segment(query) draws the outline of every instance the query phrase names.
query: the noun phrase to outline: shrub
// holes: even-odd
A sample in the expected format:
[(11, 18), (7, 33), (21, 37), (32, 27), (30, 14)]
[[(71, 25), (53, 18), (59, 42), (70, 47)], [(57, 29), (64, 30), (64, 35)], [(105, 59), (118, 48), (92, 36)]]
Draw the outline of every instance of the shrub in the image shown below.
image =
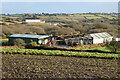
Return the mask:
[(23, 39), (15, 39), (14, 41), (14, 45), (17, 46), (21, 47), (19, 46), (25, 46), (25, 43)]
[(27, 22), (22, 22), (22, 24), (27, 24)]
[(37, 46), (39, 45), (35, 42), (32, 41), (24, 47), (28, 48), (32, 48)]
[(33, 42), (33, 40), (30, 44), (30, 46), (34, 46), (32, 47), (37, 46), (38, 46), (37, 42)]
[(116, 52), (120, 50), (120, 42), (115, 41), (111, 41), (109, 45), (107, 45), (107, 48), (116, 53)]

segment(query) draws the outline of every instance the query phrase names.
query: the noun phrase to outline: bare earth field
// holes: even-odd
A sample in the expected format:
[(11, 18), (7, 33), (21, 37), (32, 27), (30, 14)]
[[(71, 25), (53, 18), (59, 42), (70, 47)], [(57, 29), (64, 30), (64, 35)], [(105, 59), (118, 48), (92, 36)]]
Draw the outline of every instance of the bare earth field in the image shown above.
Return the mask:
[(5, 78), (117, 78), (119, 77), (118, 72), (118, 60), (110, 59), (104, 59), (86, 58), (82, 58), (70, 57), (52, 56), (34, 55), (30, 55), (12, 54), (3, 54), (2, 57), (2, 73), (3, 71), (2, 77)]

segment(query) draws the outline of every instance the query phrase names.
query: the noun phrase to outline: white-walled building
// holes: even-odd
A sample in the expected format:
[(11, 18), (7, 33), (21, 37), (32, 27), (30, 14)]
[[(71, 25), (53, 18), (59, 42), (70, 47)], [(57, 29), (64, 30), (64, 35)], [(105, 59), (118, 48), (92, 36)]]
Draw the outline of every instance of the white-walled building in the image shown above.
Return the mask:
[(120, 38), (115, 38), (115, 41), (120, 41)]
[(45, 21), (42, 21), (38, 18), (25, 18), (24, 21), (27, 22), (36, 22), (45, 23)]
[(88, 34), (88, 36), (93, 38), (93, 44), (95, 44), (104, 43), (108, 41), (112, 41), (113, 40), (113, 36), (112, 36), (106, 32), (101, 32), (103, 33), (98, 33)]

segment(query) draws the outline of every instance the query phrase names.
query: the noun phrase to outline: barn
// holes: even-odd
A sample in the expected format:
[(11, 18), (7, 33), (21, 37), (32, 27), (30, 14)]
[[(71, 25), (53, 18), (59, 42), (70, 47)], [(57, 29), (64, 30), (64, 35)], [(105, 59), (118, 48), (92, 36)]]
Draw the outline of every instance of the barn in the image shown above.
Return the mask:
[(54, 36), (53, 38), (52, 34), (46, 35), (40, 35), (26, 34), (14, 34), (9, 36), (9, 42), (8, 40), (9, 44), (13, 44), (14, 40), (17, 39), (23, 39), (25, 43), (30, 43), (32, 41), (37, 42), (37, 44), (42, 45), (42, 44), (45, 45), (50, 45), (47, 43), (50, 43), (50, 41), (54, 40)]
[(113, 40), (113, 36), (112, 36), (106, 32), (100, 32), (102, 33), (98, 33), (88, 34), (88, 36), (93, 38), (93, 44), (95, 44), (104, 43), (108, 41), (112, 41)]

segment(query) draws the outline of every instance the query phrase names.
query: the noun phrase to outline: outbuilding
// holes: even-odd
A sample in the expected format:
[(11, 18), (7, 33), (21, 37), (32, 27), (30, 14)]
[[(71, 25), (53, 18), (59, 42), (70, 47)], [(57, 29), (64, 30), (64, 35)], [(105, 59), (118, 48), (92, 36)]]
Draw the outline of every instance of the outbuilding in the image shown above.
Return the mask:
[[(50, 45), (50, 40), (51, 41), (55, 40), (53, 39), (55, 38), (51, 35), (53, 34), (45, 35), (40, 35), (26, 34), (14, 34), (9, 36), (9, 42), (8, 40), (9, 44), (13, 44), (15, 39), (23, 39), (25, 43), (30, 43), (32, 41), (37, 42), (37, 44), (42, 45), (43, 44), (44, 45)], [(49, 44), (48, 44), (48, 43), (49, 43)]]
[(119, 38), (115, 38), (115, 41), (120, 41), (120, 36)]
[(106, 32), (100, 32), (102, 33), (98, 33), (88, 34), (88, 36), (93, 38), (93, 44), (105, 43), (105, 42), (109, 41), (109, 42), (113, 40), (113, 36), (112, 36)]

